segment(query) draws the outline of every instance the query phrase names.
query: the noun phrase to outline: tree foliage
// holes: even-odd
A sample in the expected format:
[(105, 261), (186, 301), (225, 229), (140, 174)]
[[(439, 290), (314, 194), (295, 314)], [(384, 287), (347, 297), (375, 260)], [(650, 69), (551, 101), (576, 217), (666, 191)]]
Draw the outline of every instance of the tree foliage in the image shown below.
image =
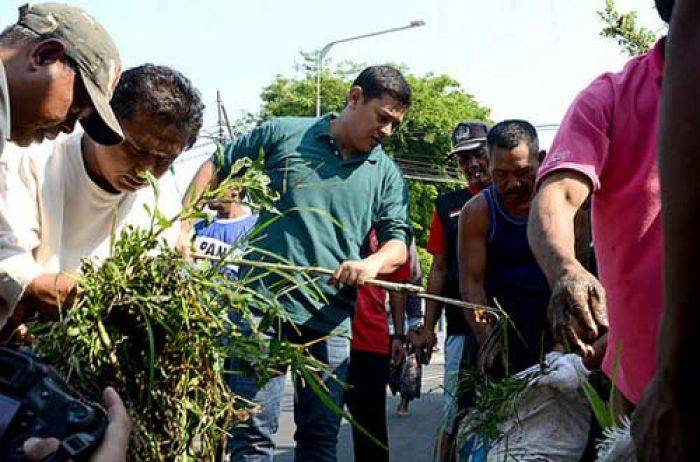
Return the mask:
[[(259, 117), (262, 121), (270, 117), (291, 116), (314, 116), (316, 105), (316, 67), (315, 54), (301, 52), (302, 62), (295, 65), (295, 74), (290, 77), (278, 75), (275, 80), (264, 88), (261, 94), (262, 105)], [(349, 62), (343, 62), (331, 68), (330, 60), (325, 60), (321, 69), (320, 85), (321, 101), (321, 113), (338, 112), (344, 107), (347, 91), (355, 75), (359, 73), (362, 68), (360, 64)]]
[(621, 14), (617, 9), (614, 0), (605, 0), (605, 9), (597, 13), (604, 26), (600, 33), (601, 36), (615, 40), (625, 53), (631, 56), (636, 56), (647, 52), (653, 44), (655, 39), (655, 35), (652, 31), (637, 24), (637, 12), (631, 11)]
[[(445, 154), (451, 149), (450, 134), (458, 122), (474, 119), (488, 121), (489, 109), (481, 105), (453, 78), (447, 75), (433, 75), (415, 76), (404, 66), (397, 66), (402, 70), (413, 89), (413, 105), (404, 122), (394, 135), (385, 144), (385, 150), (394, 157), (411, 160), (418, 170), (436, 169), (445, 172)], [(302, 63), (297, 65), (295, 75), (289, 76), (278, 75), (261, 93), (262, 104), (259, 120), (277, 116), (315, 116), (316, 92), (316, 65), (313, 53), (302, 53)], [(425, 245), (435, 200), (439, 194), (460, 186), (453, 183), (433, 183), (409, 178), (410, 202), (410, 219), (416, 232), (416, 242), (421, 246)], [(346, 95), (353, 79), (365, 65), (352, 62), (343, 62), (333, 66), (326, 60), (321, 71), (321, 112), (341, 112), (345, 104)]]

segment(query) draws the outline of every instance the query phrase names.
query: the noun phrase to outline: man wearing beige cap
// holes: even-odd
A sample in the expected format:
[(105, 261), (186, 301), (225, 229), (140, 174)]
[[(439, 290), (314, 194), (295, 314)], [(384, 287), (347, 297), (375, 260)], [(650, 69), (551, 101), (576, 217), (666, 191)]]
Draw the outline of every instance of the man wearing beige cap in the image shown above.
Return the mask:
[(71, 132), (78, 119), (93, 139), (105, 145), (118, 144), (123, 140), (123, 135), (109, 103), (121, 69), (121, 63), (117, 49), (103, 26), (81, 9), (57, 3), (45, 3), (32, 6), (26, 5), (19, 8), (19, 20), (0, 34), (0, 155), (6, 139), (23, 146), (48, 138), (53, 139), (61, 132)]
[[(33, 6), (25, 5), (19, 8), (19, 19), (0, 33), (0, 157), (8, 140), (20, 146), (55, 138), (60, 132), (71, 133), (78, 119), (91, 138), (104, 145), (114, 145), (123, 142), (123, 134), (109, 103), (120, 74), (121, 64), (117, 49), (104, 28), (83, 10), (58, 3), (46, 3)], [(114, 390), (108, 389), (105, 393), (105, 404), (108, 409), (110, 422), (103, 441), (91, 460), (101, 462), (113, 462), (125, 460), (130, 424), (124, 405)], [(57, 449), (59, 442), (54, 439), (39, 440), (33, 439), (25, 443), (25, 452), (29, 460), (41, 460)], [(11, 313), (7, 299), (0, 298), (0, 326), (4, 325)], [(4, 184), (0, 184), (0, 201), (13, 200), (6, 196)], [(12, 250), (12, 238), (4, 243), (6, 253)], [(16, 297), (22, 296), (22, 289), (18, 285)], [(16, 245), (19, 256), (24, 251)]]
[[(6, 139), (22, 146), (47, 139), (54, 139), (60, 132), (71, 133), (78, 119), (92, 139), (106, 146), (122, 143), (123, 134), (109, 103), (120, 73), (121, 63), (117, 49), (105, 29), (95, 20), (81, 9), (57, 3), (44, 3), (32, 6), (26, 5), (19, 8), (19, 20), (0, 33), (0, 156), (4, 150)], [(40, 303), (46, 297), (70, 291), (74, 284), (57, 276), (34, 288), (35, 293), (25, 295), (21, 283), (9, 296), (11, 300), (0, 297), (0, 327), (4, 325), (18, 299), (28, 295)], [(8, 258), (2, 264), (21, 271), (21, 261)], [(0, 202), (12, 201), (1, 187)], [(5, 247), (12, 247), (14, 241), (11, 237), (5, 241)], [(17, 245), (17, 256), (24, 251)], [(6, 255), (13, 249), (6, 248)]]

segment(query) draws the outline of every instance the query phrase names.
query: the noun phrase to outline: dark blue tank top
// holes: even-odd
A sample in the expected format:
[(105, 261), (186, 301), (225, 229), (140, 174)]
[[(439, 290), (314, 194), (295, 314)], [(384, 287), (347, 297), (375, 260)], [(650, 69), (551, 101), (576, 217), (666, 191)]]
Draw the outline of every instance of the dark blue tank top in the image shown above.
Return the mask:
[(488, 204), (489, 218), (485, 288), (490, 304), (495, 297), (499, 304), (509, 315), (526, 341), (527, 346), (511, 334), (509, 341), (511, 362), (516, 371), (537, 363), (543, 348), (545, 354), (553, 347), (546, 314), (550, 295), (550, 289), (546, 279), (530, 249), (527, 238), (527, 219), (518, 219), (508, 214), (503, 201), (493, 185), (482, 192)]

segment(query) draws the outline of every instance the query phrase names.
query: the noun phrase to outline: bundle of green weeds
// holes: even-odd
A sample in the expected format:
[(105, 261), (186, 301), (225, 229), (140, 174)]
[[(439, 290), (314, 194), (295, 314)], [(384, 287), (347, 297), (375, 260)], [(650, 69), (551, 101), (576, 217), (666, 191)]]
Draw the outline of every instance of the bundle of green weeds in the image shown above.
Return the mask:
[[(242, 335), (232, 316), (251, 321), (256, 318), (251, 311), (252, 305), (263, 313), (268, 325), (275, 319), (284, 320), (283, 310), (275, 297), (263, 298), (247, 287), (250, 281), (228, 279), (222, 272), (222, 263), (193, 265), (168, 246), (162, 236), (167, 228), (179, 225), (179, 220), (202, 216), (202, 206), (230, 189), (245, 187), (257, 206), (270, 209), (275, 196), (268, 188), (269, 179), (256, 168), (241, 169), (252, 165), (245, 159), (234, 166), (232, 175), (215, 190), (206, 192), (193, 206), (176, 217), (165, 217), (153, 206), (151, 227), (147, 229), (128, 228), (113, 238), (111, 257), (99, 262), (89, 260), (83, 261), (77, 301), (59, 322), (38, 324), (33, 329), (37, 349), (66, 376), (70, 387), (88, 399), (99, 403), (101, 390), (108, 385), (114, 386), (125, 401), (134, 423), (128, 460), (217, 460), (229, 429), (235, 424), (243, 424), (258, 405), (231, 394), (226, 385), (228, 359), (234, 357), (243, 361), (248, 372), (261, 382), (287, 368), (300, 375), (321, 394), (323, 384), (318, 378), (326, 367), (307, 355), (304, 347), (279, 340), (270, 343), (260, 328), (253, 326), (252, 334)], [(290, 278), (279, 290), (289, 290), (296, 280)], [(154, 181), (149, 179), (152, 187), (158, 192)]]
[(465, 394), (473, 397), (473, 406), (469, 408), (466, 420), (472, 424), (470, 433), (479, 433), (489, 441), (496, 441), (501, 435), (501, 424), (507, 419), (516, 414), (520, 400), (531, 381), (541, 374), (539, 370), (525, 375), (514, 375), (498, 378), (480, 375), (471, 371), (467, 371), (461, 375), (458, 386), (459, 394)]

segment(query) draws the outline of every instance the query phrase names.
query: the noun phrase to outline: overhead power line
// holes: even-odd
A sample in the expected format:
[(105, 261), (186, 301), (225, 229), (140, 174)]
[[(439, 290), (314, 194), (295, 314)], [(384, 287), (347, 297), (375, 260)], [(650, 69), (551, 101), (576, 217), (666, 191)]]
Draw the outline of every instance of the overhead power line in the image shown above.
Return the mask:
[(414, 180), (422, 181), (426, 182), (445, 183), (462, 184), (465, 182), (462, 180), (450, 178), (429, 176), (425, 176), (410, 174), (403, 174), (404, 178)]

